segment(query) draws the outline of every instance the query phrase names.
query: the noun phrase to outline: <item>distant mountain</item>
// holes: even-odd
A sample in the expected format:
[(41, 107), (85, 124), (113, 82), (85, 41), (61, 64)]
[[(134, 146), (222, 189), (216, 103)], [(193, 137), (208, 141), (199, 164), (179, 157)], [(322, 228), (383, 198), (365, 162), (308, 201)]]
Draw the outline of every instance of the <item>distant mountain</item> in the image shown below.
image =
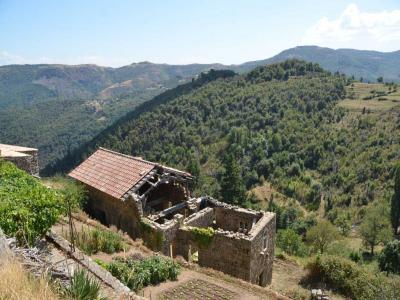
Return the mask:
[(143, 62), (133, 64), (119, 68), (104, 67), (93, 65), (14, 65), (0, 66), (0, 108), (43, 102), (50, 100), (81, 99), (89, 99), (98, 98), (102, 99), (125, 95), (134, 92), (146, 90), (154, 90), (175, 86), (186, 79), (211, 68), (222, 68), (217, 64), (204, 64), (178, 65), (156, 64)]
[(237, 65), (207, 64), (173, 65), (144, 62), (136, 63), (118, 68), (105, 67), (93, 65), (14, 65), (0, 66), (0, 142), (18, 144), (39, 148), (42, 169), (62, 157), (74, 149), (89, 141), (101, 131), (142, 103), (149, 100), (167, 90), (190, 81), (201, 73), (213, 69), (229, 69), (239, 73), (245, 73), (261, 65), (267, 65), (295, 58), (318, 63), (327, 70), (352, 75), (357, 79), (363, 77), (365, 81), (374, 81), (381, 75), (385, 81), (400, 81), (400, 51), (389, 53), (343, 49), (336, 50), (311, 46), (303, 46), (286, 50), (271, 58)]
[(333, 49), (314, 46), (300, 46), (285, 50), (273, 57), (268, 59), (244, 63), (237, 68), (242, 71), (250, 70), (255, 67), (261, 65), (266, 65), (276, 63), (295, 58), (320, 64), (323, 68), (332, 72), (336, 72), (343, 73), (349, 76), (354, 76), (357, 80), (363, 77), (364, 81), (376, 81), (378, 77), (382, 76), (384, 80), (389, 82), (393, 81), (400, 82), (400, 51), (390, 52), (384, 52), (348, 49)]
[(93, 65), (79, 65), (75, 66), (61, 65), (12, 65), (0, 67), (0, 142), (24, 145), (39, 148), (40, 167), (44, 168), (73, 149), (92, 139), (95, 135), (140, 104), (167, 90), (192, 79), (196, 75), (212, 68), (217, 69), (222, 67), (216, 64), (204, 65), (197, 64), (187, 65), (171, 65), (144, 62), (133, 64), (119, 68), (110, 68)]

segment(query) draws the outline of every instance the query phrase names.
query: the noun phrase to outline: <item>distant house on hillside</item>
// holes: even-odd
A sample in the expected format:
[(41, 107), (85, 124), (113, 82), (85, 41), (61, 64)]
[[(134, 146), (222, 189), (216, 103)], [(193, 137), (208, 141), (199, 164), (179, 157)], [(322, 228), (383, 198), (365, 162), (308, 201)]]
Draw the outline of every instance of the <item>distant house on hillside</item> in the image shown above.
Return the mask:
[(14, 145), (0, 144), (0, 158), (14, 163), (20, 169), (24, 170), (30, 174), (35, 176), (39, 176), (38, 150), (34, 148), (23, 147)]
[(189, 260), (196, 251), (199, 265), (216, 269), (236, 277), (264, 286), (271, 282), (274, 253), (275, 225), (276, 221), (274, 213), (249, 210), (223, 203), (209, 197), (190, 198), (187, 182), (192, 179), (191, 174), (135, 157), (100, 148), (69, 174), (69, 176), (84, 184), (89, 192), (87, 211), (106, 225), (115, 225), (134, 238), (141, 238), (148, 247), (169, 256), (179, 255)]

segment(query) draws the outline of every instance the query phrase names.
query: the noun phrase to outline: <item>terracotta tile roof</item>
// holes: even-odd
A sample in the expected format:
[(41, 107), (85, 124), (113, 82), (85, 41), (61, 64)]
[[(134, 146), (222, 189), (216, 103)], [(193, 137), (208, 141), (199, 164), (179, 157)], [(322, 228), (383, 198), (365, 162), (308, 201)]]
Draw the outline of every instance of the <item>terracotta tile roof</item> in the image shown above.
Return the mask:
[(140, 181), (147, 174), (156, 167), (156, 164), (126, 155), (102, 148), (100, 148), (82, 163), (72, 171), (68, 175), (77, 180), (95, 188), (111, 196), (119, 199), (130, 189)]

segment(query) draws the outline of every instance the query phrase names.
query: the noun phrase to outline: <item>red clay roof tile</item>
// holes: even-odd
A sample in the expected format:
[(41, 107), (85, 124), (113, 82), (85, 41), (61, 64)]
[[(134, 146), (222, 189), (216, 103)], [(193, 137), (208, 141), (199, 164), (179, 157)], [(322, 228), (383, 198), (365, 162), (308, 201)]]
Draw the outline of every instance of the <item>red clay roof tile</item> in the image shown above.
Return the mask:
[(108, 194), (113, 197), (120, 198), (127, 192), (152, 170), (155, 168), (156, 164), (126, 155), (105, 149), (100, 148), (77, 167), (69, 173), (69, 176)]

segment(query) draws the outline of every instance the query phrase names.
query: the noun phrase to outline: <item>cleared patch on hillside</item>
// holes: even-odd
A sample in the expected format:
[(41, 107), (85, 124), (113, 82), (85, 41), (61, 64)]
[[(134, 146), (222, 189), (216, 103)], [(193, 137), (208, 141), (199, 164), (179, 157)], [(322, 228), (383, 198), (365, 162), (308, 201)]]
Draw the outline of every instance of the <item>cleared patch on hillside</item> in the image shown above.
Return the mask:
[(339, 103), (338, 105), (347, 109), (354, 112), (363, 112), (367, 113), (372, 112), (381, 112), (390, 110), (394, 108), (400, 108), (400, 88), (398, 87), (382, 84), (374, 84), (362, 83), (356, 82), (346, 88), (347, 94), (347, 98)]

